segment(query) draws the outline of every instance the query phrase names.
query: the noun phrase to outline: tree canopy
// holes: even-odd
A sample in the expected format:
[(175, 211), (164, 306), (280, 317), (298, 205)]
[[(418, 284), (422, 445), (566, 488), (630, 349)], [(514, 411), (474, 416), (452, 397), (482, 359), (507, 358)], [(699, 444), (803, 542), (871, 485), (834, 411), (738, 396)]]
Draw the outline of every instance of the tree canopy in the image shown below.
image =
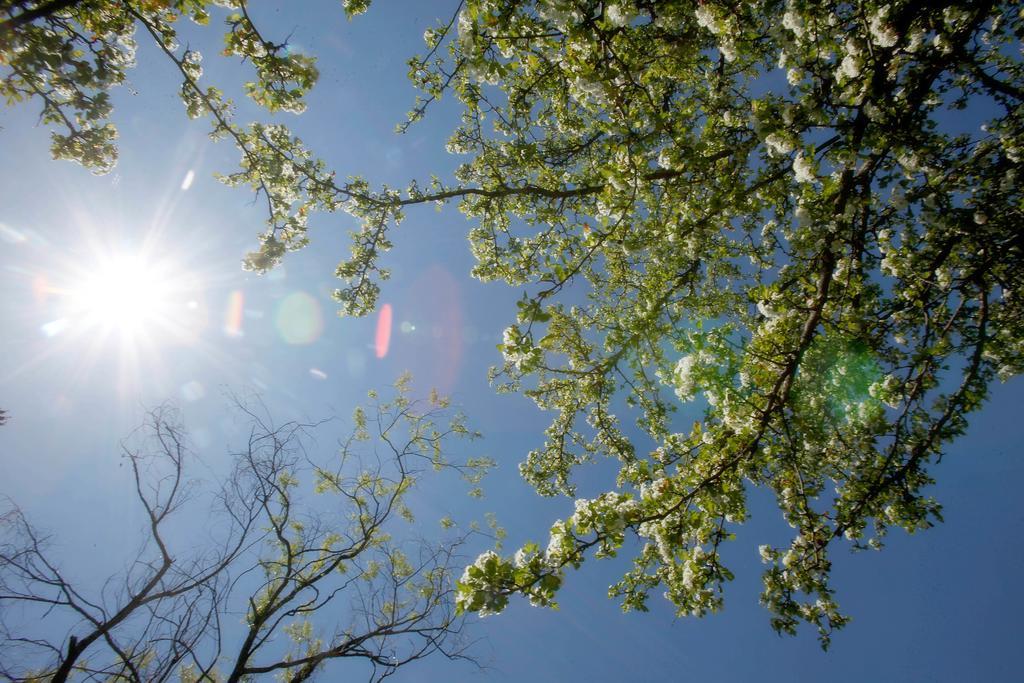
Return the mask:
[[(241, 152), (240, 166), (223, 180), (250, 187), (267, 202), (268, 226), (246, 267), (269, 271), (291, 250), (304, 248), (311, 213), (344, 211), (360, 220), (349, 255), (338, 267), (341, 312), (360, 316), (374, 309), (396, 226), (411, 205), (456, 202), (467, 217), (476, 278), (505, 281), (525, 292), (501, 346), (505, 360), (492, 374), (500, 390), (522, 392), (554, 416), (541, 444), (526, 456), (520, 472), (541, 494), (575, 497), (574, 472), (601, 457), (620, 464), (604, 495), (576, 500), (570, 515), (552, 525), (546, 543), (526, 545), (511, 557), (486, 552), (461, 578), (458, 608), (485, 614), (499, 612), (517, 592), (536, 604), (551, 605), (567, 571), (593, 556), (632, 555), (632, 565), (610, 591), (628, 609), (645, 609), (649, 592), (659, 589), (683, 616), (718, 610), (729, 573), (719, 550), (747, 518), (750, 487), (769, 488), (794, 536), (787, 547), (762, 546), (765, 604), (777, 631), (793, 633), (802, 621), (815, 626), (824, 645), (845, 620), (830, 585), (830, 554), (838, 545), (878, 549), (890, 527), (915, 532), (940, 520), (940, 504), (929, 496), (930, 468), (983, 402), (992, 381), (1017, 375), (1024, 366), (1020, 166), (1024, 149), (1020, 47), (1024, 18), (1015, 2), (861, 2), (617, 0), (465, 0), (425, 36), (427, 52), (410, 60), (410, 78), (423, 93), (400, 130), (414, 124), (444, 94), (458, 98), (464, 111), (447, 149), (466, 158), (452, 179), (433, 178), (395, 190), (352, 175), (345, 182), (282, 124), (237, 124), (229, 98), (202, 80), (201, 56), (177, 45), (175, 23), (183, 15), (205, 25), (212, 4), (227, 6), (224, 54), (250, 61), (257, 75), (244, 91), (266, 109), (299, 112), (317, 73), (312, 59), (261, 35), (241, 0), (100, 0), (76, 3), (14, 2), (1, 29), (7, 99), (42, 101), (44, 121), (55, 125), (53, 155), (107, 171), (116, 159), (108, 93), (131, 63), (136, 29), (155, 40), (182, 75), (181, 93), (189, 116), (209, 116), (215, 137), (231, 139)], [(681, 425), (676, 411), (694, 402), (704, 413), (693, 425)], [(360, 14), (370, 2), (345, 0), (345, 12)]]
[[(13, 681), (226, 681), (249, 681), (269, 675), (294, 683), (311, 680), (341, 662), (365, 664), (372, 682), (385, 679), (401, 667), (433, 654), (469, 660), (453, 601), (452, 572), (467, 534), (449, 530), (439, 542), (410, 539), (410, 491), (424, 482), (425, 470), (455, 470), (475, 484), (490, 465), (484, 458), (452, 459), (452, 441), (476, 436), (442, 396), (416, 402), (408, 397), (408, 377), (387, 400), (372, 394), (369, 407), (355, 409), (351, 429), (336, 453), (318, 453), (310, 446), (320, 424), (275, 423), (258, 401), (235, 401), (249, 437), (230, 454), (230, 469), (220, 482), (193, 478), (199, 457), (175, 407), (169, 404), (150, 411), (145, 422), (121, 447), (131, 474), (128, 493), (142, 511), (144, 537), (123, 571), (97, 583), (67, 565), (49, 536), (7, 499), (0, 513), (0, 678)], [(119, 548), (104, 550), (117, 558)]]

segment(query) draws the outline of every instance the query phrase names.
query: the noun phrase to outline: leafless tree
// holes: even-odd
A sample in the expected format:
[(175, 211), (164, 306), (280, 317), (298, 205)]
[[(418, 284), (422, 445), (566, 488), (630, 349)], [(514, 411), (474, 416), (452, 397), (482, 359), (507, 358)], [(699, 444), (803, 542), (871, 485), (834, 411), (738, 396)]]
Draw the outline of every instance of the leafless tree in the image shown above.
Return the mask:
[[(467, 659), (460, 621), (453, 612), (451, 575), (464, 534), (434, 544), (420, 539), (394, 540), (410, 532), (407, 495), (427, 469), (454, 469), (474, 483), (489, 463), (481, 459), (452, 462), (445, 453), (451, 438), (474, 436), (442, 398), (410, 402), (402, 382), (395, 398), (355, 411), (353, 431), (330, 458), (314, 458), (307, 449), (314, 426), (295, 422), (275, 426), (261, 406), (235, 401), (250, 427), (247, 443), (234, 455), (232, 472), (213, 490), (186, 475), (195, 459), (176, 410), (166, 406), (152, 411), (123, 452), (145, 520), (144, 542), (131, 565), (92, 594), (71, 578), (71, 571), (56, 559), (52, 545), (12, 503), (0, 518), (0, 678), (15, 681), (241, 681), (271, 674), (288, 681), (305, 681), (324, 671), (333, 660), (363, 660), (369, 680), (380, 680), (413, 661), (432, 654)], [(198, 518), (204, 528), (181, 532)]]

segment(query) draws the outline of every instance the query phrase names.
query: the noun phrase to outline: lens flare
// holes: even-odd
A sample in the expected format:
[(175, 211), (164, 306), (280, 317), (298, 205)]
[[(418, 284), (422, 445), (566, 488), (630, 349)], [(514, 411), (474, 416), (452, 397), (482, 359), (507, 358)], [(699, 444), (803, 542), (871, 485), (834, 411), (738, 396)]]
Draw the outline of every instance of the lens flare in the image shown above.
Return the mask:
[(464, 334), (466, 323), (461, 292), (458, 282), (444, 267), (434, 264), (425, 269), (413, 282), (398, 304), (405, 318), (415, 316), (415, 323), (409, 322), (408, 332), (403, 339), (403, 344), (392, 351), (396, 362), (401, 367), (411, 369), (421, 386), (435, 388), (444, 393), (451, 393), (457, 382), (463, 362), (463, 351), (467, 344)]
[(376, 357), (381, 360), (387, 355), (389, 348), (391, 334), (392, 320), (392, 309), (391, 305), (386, 303), (382, 307), (379, 314), (377, 322), (374, 347)]
[(305, 292), (299, 291), (291, 294), (284, 298), (278, 305), (275, 316), (275, 326), (280, 336), (288, 345), (304, 345), (311, 344), (319, 338), (323, 331), (323, 320), (320, 305), (311, 295)]
[(225, 313), (224, 330), (225, 334), (232, 337), (238, 337), (243, 335), (244, 297), (244, 293), (240, 290), (235, 290), (230, 293)]
[(45, 275), (39, 274), (33, 277), (31, 286), (33, 301), (37, 306), (41, 306), (45, 304), (52, 290), (52, 289)]
[(28, 237), (22, 232), (1, 222), (0, 224), (0, 239), (9, 244), (18, 245), (28, 242)]
[(202, 399), (206, 393), (204, 385), (196, 380), (191, 380), (182, 386), (180, 390), (181, 395), (186, 401), (193, 402)]
[(64, 331), (68, 326), (68, 321), (64, 318), (60, 318), (55, 320), (48, 322), (41, 326), (41, 330), (46, 337), (54, 337)]

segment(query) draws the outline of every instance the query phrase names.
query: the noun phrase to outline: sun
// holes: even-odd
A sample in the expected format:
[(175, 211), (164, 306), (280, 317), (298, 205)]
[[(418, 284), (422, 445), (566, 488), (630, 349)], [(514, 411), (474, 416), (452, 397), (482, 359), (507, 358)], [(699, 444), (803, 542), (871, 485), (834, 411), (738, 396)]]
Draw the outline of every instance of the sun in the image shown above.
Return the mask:
[(46, 341), (41, 344), (37, 354), (26, 366), (51, 361), (70, 362), (68, 382), (92, 382), (100, 367), (121, 396), (133, 395), (143, 388), (162, 386), (172, 365), (167, 360), (187, 349), (204, 357), (219, 357), (206, 335), (209, 325), (210, 312), (206, 302), (210, 280), (206, 274), (184, 265), (188, 262), (172, 249), (151, 241), (134, 248), (111, 248), (97, 240), (56, 256), (49, 277), (40, 274), (35, 302), (49, 321), (39, 326)]
[(137, 254), (117, 254), (99, 259), (95, 265), (72, 290), (71, 297), (75, 311), (83, 327), (98, 328), (105, 332), (118, 332), (127, 337), (151, 331), (154, 326), (159, 326), (167, 316), (171, 286), (171, 279), (165, 269)]

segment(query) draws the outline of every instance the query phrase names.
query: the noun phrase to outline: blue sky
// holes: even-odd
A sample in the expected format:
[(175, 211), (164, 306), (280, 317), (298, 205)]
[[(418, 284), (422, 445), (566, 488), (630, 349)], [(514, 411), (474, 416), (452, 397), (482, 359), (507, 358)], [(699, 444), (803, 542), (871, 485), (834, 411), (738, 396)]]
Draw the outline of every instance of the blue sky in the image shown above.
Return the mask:
[[(112, 569), (137, 523), (116, 445), (140, 420), (144, 406), (176, 400), (199, 451), (215, 470), (240, 427), (226, 408), (225, 392), (259, 390), (277, 420), (347, 414), (369, 387), (388, 385), (402, 370), (412, 370), (419, 392), (433, 385), (451, 394), (486, 437), (479, 448), (498, 461), (482, 503), (451, 499), (422, 501), (429, 513), (477, 516), (491, 509), (509, 532), (509, 548), (529, 539), (542, 540), (548, 524), (570, 512), (571, 501), (541, 499), (517, 477), (516, 464), (541, 441), (546, 417), (520, 396), (496, 396), (486, 381), (486, 369), (500, 360), (494, 346), (514, 312), (516, 290), (472, 281), (465, 235), (468, 225), (455, 208), (413, 210), (399, 230), (382, 299), (394, 309), (394, 330), (388, 355), (378, 360), (373, 347), (375, 320), (338, 319), (328, 293), (338, 285), (331, 275), (355, 223), (344, 214), (312, 218), (312, 247), (286, 258), (283, 268), (264, 278), (241, 272), (239, 263), (263, 225), (262, 209), (245, 190), (223, 187), (211, 175), (232, 169), (238, 155), (230, 145), (209, 143), (205, 123), (186, 121), (171, 66), (144, 43), (131, 85), (115, 94), (122, 160), (111, 175), (96, 178), (76, 166), (49, 161), (47, 131), (37, 125), (34, 104), (0, 111), (0, 326), (0, 404), (11, 416), (0, 432), (0, 493), (14, 498), (38, 525), (53, 532), (66, 559), (88, 582)], [(933, 472), (947, 523), (912, 537), (894, 531), (883, 553), (834, 553), (837, 598), (854, 620), (823, 654), (810, 630), (793, 639), (776, 637), (756, 599), (761, 585), (757, 544), (785, 538), (786, 528), (765, 495), (752, 495), (753, 516), (727, 555), (737, 577), (728, 589), (724, 613), (703, 619), (674, 620), (669, 604), (652, 599), (650, 615), (624, 614), (604, 594), (626, 561), (589, 562), (565, 582), (558, 612), (534, 609), (517, 600), (503, 615), (469, 621), (485, 671), (435, 658), (401, 671), (397, 680), (594, 681), (614, 680), (909, 681), (1012, 680), (1019, 677), (1017, 619), (1024, 602), (1024, 506), (1020, 500), (1023, 384), (1019, 379), (994, 387), (990, 401)], [(444, 153), (445, 136), (456, 123), (454, 103), (445, 101), (403, 137), (392, 132), (416, 95), (405, 79), (405, 60), (420, 47), (423, 28), (455, 7), (447, 2), (382, 2), (358, 20), (347, 23), (335, 1), (258, 6), (263, 27), (318, 55), (322, 77), (305, 116), (288, 119), (302, 138), (337, 170), (395, 186), (450, 170), (458, 160)], [(60, 289), (94, 267), (95, 251), (147, 248), (182, 272), (179, 315), (189, 324), (184, 339), (138, 344), (135, 359), (117, 337), (99, 341), (66, 321)], [(211, 58), (205, 68), (210, 82), (237, 83), (245, 70)], [(187, 37), (211, 56), (218, 51), (209, 34)]]

